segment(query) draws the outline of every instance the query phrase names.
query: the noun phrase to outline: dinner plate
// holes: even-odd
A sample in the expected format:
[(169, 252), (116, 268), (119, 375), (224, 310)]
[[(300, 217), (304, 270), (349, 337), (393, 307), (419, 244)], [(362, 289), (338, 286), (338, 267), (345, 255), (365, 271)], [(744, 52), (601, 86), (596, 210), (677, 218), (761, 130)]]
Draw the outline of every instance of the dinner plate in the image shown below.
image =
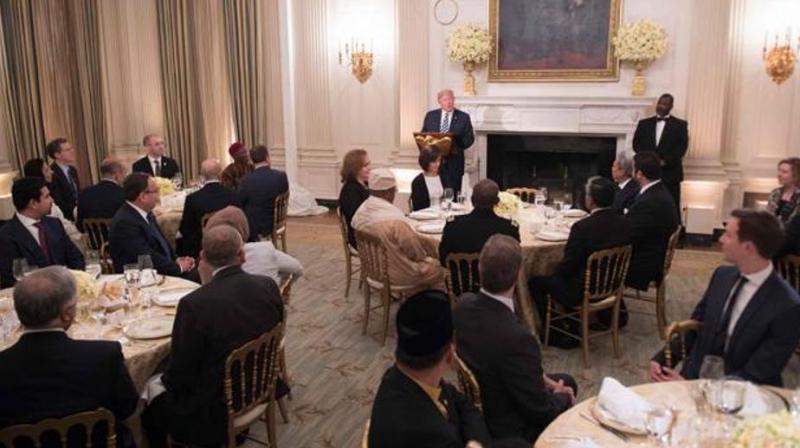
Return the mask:
[(599, 405), (599, 401), (594, 397), (593, 400), (589, 407), (593, 417), (603, 424), (614, 429), (628, 434), (639, 435), (646, 435), (647, 433), (646, 428), (637, 428), (619, 420), (606, 409)]
[(537, 238), (544, 241), (555, 242), (560, 242), (568, 240), (568, 234), (554, 231), (545, 230), (538, 233), (536, 235)]
[(441, 213), (433, 210), (427, 209), (418, 210), (409, 214), (409, 218), (417, 220), (435, 220), (441, 218)]
[(586, 211), (579, 209), (569, 209), (562, 212), (564, 217), (571, 218), (580, 218), (585, 216), (588, 214)]
[(123, 332), (127, 337), (134, 339), (154, 339), (171, 336), (174, 320), (174, 316), (154, 316), (133, 321), (124, 327)]
[(187, 289), (183, 290), (175, 290), (167, 292), (162, 292), (153, 300), (155, 304), (160, 306), (167, 307), (175, 307), (181, 299), (192, 291), (191, 289)]
[(438, 223), (430, 223), (422, 224), (416, 228), (420, 233), (432, 234), (442, 234), (445, 224), (440, 222)]

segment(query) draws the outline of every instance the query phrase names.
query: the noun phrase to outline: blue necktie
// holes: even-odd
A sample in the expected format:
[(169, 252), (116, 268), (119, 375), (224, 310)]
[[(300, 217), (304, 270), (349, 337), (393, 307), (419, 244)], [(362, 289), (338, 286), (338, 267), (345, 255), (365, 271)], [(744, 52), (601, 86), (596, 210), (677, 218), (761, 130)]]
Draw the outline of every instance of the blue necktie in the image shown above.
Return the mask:
[(449, 131), (450, 123), (450, 112), (445, 112), (445, 115), (440, 128), (440, 132), (444, 133)]
[(164, 238), (156, 221), (155, 217), (152, 213), (148, 213), (148, 221), (150, 225), (151, 229), (163, 252), (166, 257), (172, 258), (171, 253), (171, 249), (168, 243)]

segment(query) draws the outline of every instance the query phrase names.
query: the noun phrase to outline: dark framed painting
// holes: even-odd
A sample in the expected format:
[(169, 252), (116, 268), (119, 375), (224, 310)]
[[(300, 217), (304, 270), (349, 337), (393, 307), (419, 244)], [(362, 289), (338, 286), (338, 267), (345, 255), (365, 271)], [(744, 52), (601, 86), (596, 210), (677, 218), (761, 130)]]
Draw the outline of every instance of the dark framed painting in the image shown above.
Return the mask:
[(612, 39), (619, 27), (621, 0), (490, 0), (490, 31), (494, 40), (494, 50), (489, 61), (489, 82), (616, 81), (619, 77), (619, 61), (613, 56)]

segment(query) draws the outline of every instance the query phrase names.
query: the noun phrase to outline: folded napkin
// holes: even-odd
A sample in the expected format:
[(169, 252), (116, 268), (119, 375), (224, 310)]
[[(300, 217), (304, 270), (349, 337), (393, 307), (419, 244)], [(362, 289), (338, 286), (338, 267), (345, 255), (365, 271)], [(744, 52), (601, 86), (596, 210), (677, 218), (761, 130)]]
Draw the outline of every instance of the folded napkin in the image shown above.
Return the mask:
[(769, 412), (769, 408), (763, 397), (761, 392), (758, 387), (751, 383), (747, 383), (744, 398), (744, 405), (738, 414), (739, 415), (744, 417), (759, 416)]
[(624, 386), (615, 379), (610, 377), (604, 377), (597, 400), (598, 405), (615, 420), (637, 430), (645, 430), (644, 418), (651, 405), (642, 397), (628, 388)]
[(431, 219), (437, 219), (441, 217), (441, 213), (435, 210), (431, 209), (421, 209), (423, 210), (418, 210), (409, 214), (409, 217), (412, 219), (422, 220)]
[(567, 233), (551, 230), (543, 230), (536, 234), (536, 237), (544, 241), (566, 241), (569, 236)]

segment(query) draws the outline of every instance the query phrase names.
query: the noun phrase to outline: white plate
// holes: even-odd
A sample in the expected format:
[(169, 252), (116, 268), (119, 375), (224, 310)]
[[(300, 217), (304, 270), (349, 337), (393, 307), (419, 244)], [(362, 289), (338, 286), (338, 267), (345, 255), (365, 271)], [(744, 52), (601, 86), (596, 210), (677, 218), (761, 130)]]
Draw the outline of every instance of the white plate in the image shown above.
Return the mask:
[(619, 420), (605, 408), (600, 406), (598, 401), (595, 397), (593, 402), (590, 406), (591, 414), (600, 422), (610, 427), (628, 434), (641, 435), (647, 435), (646, 429), (642, 428), (638, 428), (633, 425), (628, 424)]
[(586, 211), (579, 209), (569, 209), (563, 211), (563, 215), (564, 217), (573, 218), (580, 218), (585, 216), (588, 214)]
[(445, 225), (444, 223), (426, 223), (421, 225), (417, 227), (417, 230), (422, 233), (431, 234), (441, 234)]
[(169, 336), (171, 335), (174, 322), (174, 316), (155, 316), (141, 319), (131, 322), (122, 330), (127, 337), (134, 339), (155, 339)]
[(441, 218), (441, 213), (433, 210), (427, 209), (423, 209), (410, 213), (409, 216), (411, 219), (420, 220), (435, 220)]
[(159, 294), (157, 298), (154, 299), (154, 304), (165, 307), (176, 307), (181, 299), (192, 291), (190, 288), (185, 290), (177, 290), (166, 292)]
[(549, 231), (542, 231), (535, 235), (540, 240), (552, 242), (557, 242), (566, 241), (568, 238), (568, 234), (563, 233), (559, 232)]

